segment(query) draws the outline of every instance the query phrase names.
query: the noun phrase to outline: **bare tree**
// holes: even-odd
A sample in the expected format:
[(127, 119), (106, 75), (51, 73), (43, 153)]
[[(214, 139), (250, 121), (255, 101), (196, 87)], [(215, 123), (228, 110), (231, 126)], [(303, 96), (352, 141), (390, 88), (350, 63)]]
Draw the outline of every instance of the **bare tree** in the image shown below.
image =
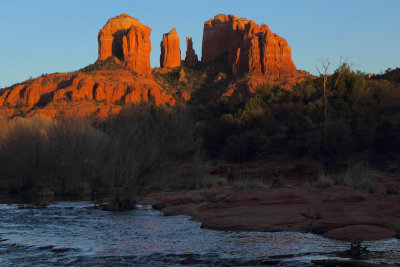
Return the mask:
[(337, 70), (338, 72), (338, 76), (335, 81), (334, 88), (335, 90), (337, 87), (338, 81), (339, 81), (342, 75), (346, 70), (350, 68), (351, 65), (348, 64), (348, 59), (346, 58), (343, 62), (343, 58), (341, 57), (340, 56), (339, 66)]
[[(324, 117), (324, 123), (325, 125), (328, 120), (328, 103), (327, 98), (329, 89), (328, 86), (328, 71), (331, 64), (331, 62), (327, 59), (322, 59), (320, 60), (321, 66), (321, 71), (317, 66), (316, 69), (320, 76), (323, 76), (323, 97)], [(334, 85), (332, 89), (336, 89), (339, 81), (341, 77), (344, 72), (350, 69), (350, 67), (354, 64), (350, 64), (349, 65), (347, 57), (344, 61), (342, 57), (340, 57), (339, 65), (336, 71), (337, 75), (338, 74), (335, 80)]]
[(171, 166), (176, 160), (176, 158), (187, 156), (186, 153), (191, 153), (197, 149), (200, 144), (195, 136), (196, 133), (194, 124), (187, 110), (177, 107), (170, 110), (164, 110), (161, 108), (152, 108), (145, 105), (138, 105), (127, 109), (124, 114), (118, 117), (111, 123), (114, 123), (113, 129), (110, 133), (110, 139), (111, 149), (106, 170), (106, 174), (109, 184), (113, 191), (113, 201), (116, 206), (110, 206), (110, 209), (124, 209), (117, 203), (121, 203), (127, 199), (120, 199), (121, 195), (125, 194), (129, 200), (134, 200), (136, 196), (136, 192), (141, 187), (152, 183), (152, 181), (159, 179), (167, 179), (165, 171), (160, 177), (158, 174)]
[(320, 62), (321, 62), (322, 72), (316, 67), (317, 70), (319, 74), (323, 76), (323, 98), (324, 116), (324, 123), (325, 125), (328, 119), (327, 108), (327, 87), (328, 71), (330, 64), (331, 64), (329, 60), (325, 59), (321, 59)]
[[(328, 160), (327, 156), (329, 153), (327, 145), (329, 140), (327, 140), (328, 132), (328, 95), (330, 91), (336, 89), (339, 81), (344, 73), (350, 70), (351, 64), (347, 63), (347, 58), (343, 61), (343, 57), (340, 57), (339, 66), (331, 77), (329, 84), (328, 81), (328, 72), (331, 62), (327, 59), (320, 59), (321, 67), (321, 71), (317, 66), (316, 68), (318, 72), (323, 78), (323, 95), (324, 121), (322, 135), (323, 135), (322, 144), (322, 152), (324, 156), (324, 163), (325, 167), (328, 166)], [(332, 88), (332, 82), (334, 83)]]

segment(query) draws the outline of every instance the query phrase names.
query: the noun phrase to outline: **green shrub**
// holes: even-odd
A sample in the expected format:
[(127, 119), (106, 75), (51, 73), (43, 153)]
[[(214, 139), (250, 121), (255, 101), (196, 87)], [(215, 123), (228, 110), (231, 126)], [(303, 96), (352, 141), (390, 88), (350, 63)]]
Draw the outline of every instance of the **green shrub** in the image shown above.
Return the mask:
[(320, 138), (321, 142), (320, 151), (320, 155), (322, 156), (323, 162), (328, 171), (333, 171), (338, 169), (348, 158), (351, 154), (353, 145), (353, 140), (351, 134), (351, 130), (348, 124), (338, 121), (339, 122), (333, 121), (335, 122), (328, 122), (325, 127), (321, 132), (322, 136)]
[(243, 133), (239, 135), (235, 135), (228, 138), (227, 143), (223, 148), (223, 154), (226, 159), (233, 162), (240, 162), (257, 158), (258, 154), (264, 150), (268, 144), (268, 138), (259, 130), (252, 131), (248, 131)]

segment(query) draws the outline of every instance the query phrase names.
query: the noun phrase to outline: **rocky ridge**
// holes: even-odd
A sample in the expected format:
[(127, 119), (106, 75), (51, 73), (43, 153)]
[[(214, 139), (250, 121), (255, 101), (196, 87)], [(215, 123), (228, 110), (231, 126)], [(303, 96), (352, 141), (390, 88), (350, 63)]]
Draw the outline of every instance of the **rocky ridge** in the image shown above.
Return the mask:
[(99, 70), (87, 73), (81, 71), (70, 73), (62, 73), (46, 75), (38, 78), (27, 81), (0, 92), (0, 104), (2, 107), (2, 113), (11, 116), (42, 114), (48, 115), (52, 117), (85, 117), (93, 115), (103, 117), (119, 112), (123, 104), (146, 102), (152, 102), (157, 105), (168, 104), (174, 104), (175, 101), (172, 96), (167, 94), (153, 79), (149, 78), (140, 77), (127, 70), (122, 69), (120, 70)]
[[(46, 75), (11, 86), (0, 91), (0, 113), (8, 117), (19, 116), (30, 116), (38, 113), (56, 117), (64, 116), (77, 117), (98, 116), (102, 117), (119, 112), (123, 104), (147, 102), (152, 102), (158, 105), (173, 105), (177, 99), (189, 100), (196, 91), (207, 90), (197, 95), (206, 96), (206, 101), (223, 96), (230, 96), (240, 93), (245, 95), (253, 93), (256, 87), (262, 84), (279, 85), (286, 89), (289, 89), (307, 75), (297, 72), (291, 57), (290, 48), (285, 40), (270, 31), (266, 25), (259, 26), (250, 20), (238, 18), (232, 15), (217, 15), (211, 20), (205, 22), (202, 49), (202, 64), (198, 64), (198, 58), (193, 48), (192, 38), (187, 38), (187, 49), (184, 64), (186, 69), (182, 70), (178, 35), (175, 28), (162, 37), (160, 62), (162, 69), (151, 69), (150, 64), (151, 44), (150, 40), (151, 28), (125, 13), (108, 20), (98, 35), (98, 60), (93, 64), (79, 71)], [(228, 61), (220, 61), (224, 57)], [(159, 78), (152, 78), (155, 74)]]

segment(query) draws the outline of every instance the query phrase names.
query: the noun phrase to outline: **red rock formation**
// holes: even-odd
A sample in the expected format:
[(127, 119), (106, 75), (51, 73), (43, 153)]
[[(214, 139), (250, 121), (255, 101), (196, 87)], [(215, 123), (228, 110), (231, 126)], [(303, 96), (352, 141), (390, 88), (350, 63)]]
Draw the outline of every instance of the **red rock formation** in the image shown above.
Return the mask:
[[(98, 57), (98, 65), (82, 71), (49, 75), (30, 80), (0, 91), (0, 112), (6, 116), (29, 115), (35, 112), (42, 112), (55, 116), (60, 113), (77, 114), (76, 116), (91, 115), (102, 116), (108, 112), (112, 113), (120, 110), (115, 106), (126, 103), (153, 102), (157, 105), (166, 104), (174, 104), (175, 99), (167, 93), (165, 84), (158, 85), (151, 77), (150, 58), (151, 47), (150, 38), (151, 28), (142, 24), (136, 19), (126, 14), (121, 15), (110, 19), (99, 32), (98, 39), (99, 44)], [(265, 83), (278, 83), (288, 89), (302, 77), (296, 70), (290, 55), (290, 48), (285, 40), (277, 35), (270, 32), (266, 25), (259, 26), (250, 20), (237, 18), (232, 15), (218, 15), (212, 20), (205, 22), (203, 41), (203, 63), (208, 63), (226, 53), (229, 64), (215, 62), (209, 66), (208, 72), (213, 71), (217, 73), (227, 66), (234, 75), (249, 73), (251, 74), (235, 81), (215, 94), (230, 96), (238, 92), (252, 93), (257, 85)], [(181, 58), (179, 46), (179, 38), (174, 27), (168, 34), (164, 34), (161, 46), (162, 51), (160, 63), (162, 67), (176, 67), (181, 65)], [(187, 38), (187, 49), (185, 63), (189, 65), (196, 64), (197, 57), (194, 51), (191, 38)], [(75, 103), (87, 103), (79, 108), (73, 109), (64, 104), (65, 100)], [(179, 93), (177, 88), (173, 88), (175, 95), (184, 99), (189, 99), (191, 94)], [(180, 83), (186, 83), (183, 69), (180, 74)], [(121, 65), (140, 74), (135, 76), (131, 71), (124, 69)]]
[(185, 214), (190, 216), (194, 219), (202, 222), (202, 227), (227, 230), (284, 231), (310, 232), (323, 235), (330, 238), (348, 240), (366, 240), (383, 239), (397, 237), (400, 230), (400, 221), (393, 207), (395, 200), (388, 194), (373, 195), (364, 191), (335, 186), (321, 193), (316, 193), (298, 185), (294, 187), (273, 189), (267, 188), (238, 191), (230, 187), (224, 187), (209, 190), (215, 197), (212, 203), (204, 197), (204, 190), (199, 190), (159, 193), (153, 193), (142, 199), (141, 204), (162, 207), (162, 212), (171, 215)]
[(193, 48), (193, 44), (192, 39), (191, 37), (186, 37), (187, 48), (186, 52), (185, 63), (186, 66), (193, 66), (197, 64), (198, 62), (198, 57), (195, 52)]
[[(39, 113), (57, 117), (64, 113), (70, 114), (70, 116), (106, 116), (109, 114), (114, 114), (120, 110), (116, 105), (132, 103), (148, 102), (152, 102), (157, 105), (168, 104), (174, 104), (175, 100), (152, 79), (133, 75), (129, 70), (99, 70), (89, 73), (78, 72), (70, 73), (63, 73), (47, 75), (36, 79), (32, 79), (4, 90), (0, 91), (0, 113), (10, 116), (21, 114), (29, 116), (35, 113)], [(79, 109), (70, 107), (80, 105)]]
[[(75, 117), (98, 116), (102, 117), (120, 112), (121, 104), (148, 102), (152, 102), (157, 105), (168, 104), (174, 104), (176, 100), (151, 78), (150, 57), (151, 45), (149, 37), (152, 29), (143, 25), (137, 20), (125, 14), (109, 19), (98, 35), (99, 47), (98, 60), (95, 64), (76, 72), (52, 74), (29, 80), (6, 89), (0, 91), (0, 113), (6, 116), (30, 116), (37, 113), (44, 114), (54, 117), (64, 116)], [(134, 71), (142, 75), (133, 74), (130, 70)], [(120, 64), (124, 65), (127, 69), (123, 68)]]
[(151, 75), (150, 59), (151, 45), (150, 38), (151, 28), (142, 24), (136, 19), (126, 14), (121, 14), (119, 16), (109, 19), (105, 26), (99, 31), (98, 38), (99, 47), (98, 54), (98, 60), (104, 60), (111, 56), (115, 56), (117, 58), (128, 68), (140, 74)]
[(246, 73), (269, 76), (271, 80), (276, 79), (280, 79), (297, 74), (295, 66), (291, 58), (291, 50), (286, 40), (271, 32), (267, 26), (263, 24), (260, 26), (251, 20), (238, 18), (232, 15), (217, 15), (212, 19), (205, 22), (204, 27), (202, 50), (202, 62), (207, 63), (226, 53), (231, 71), (235, 75)]
[(179, 43), (179, 38), (175, 28), (174, 28), (168, 33), (163, 34), (163, 38), (161, 44), (160, 43), (161, 48), (160, 63), (161, 68), (172, 68), (177, 67), (181, 65), (181, 53)]

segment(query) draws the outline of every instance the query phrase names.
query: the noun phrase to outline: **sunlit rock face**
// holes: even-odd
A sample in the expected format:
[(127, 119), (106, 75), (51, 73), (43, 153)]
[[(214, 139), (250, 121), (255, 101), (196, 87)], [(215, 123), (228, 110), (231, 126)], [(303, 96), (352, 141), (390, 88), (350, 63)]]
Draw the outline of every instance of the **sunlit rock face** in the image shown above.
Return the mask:
[(172, 68), (177, 67), (181, 65), (181, 53), (180, 49), (179, 38), (175, 28), (174, 28), (168, 33), (163, 34), (163, 38), (160, 45), (161, 46), (160, 65), (163, 68)]
[[(121, 105), (131, 103), (152, 102), (157, 105), (174, 104), (175, 100), (169, 91), (154, 81), (151, 75), (150, 59), (151, 45), (150, 39), (151, 29), (127, 14), (122, 14), (108, 20), (98, 35), (98, 60), (92, 68), (75, 72), (46, 75), (20, 83), (0, 91), (0, 113), (9, 116), (29, 116), (36, 113), (42, 113), (55, 117), (66, 114), (70, 117), (105, 116), (119, 112)], [(291, 57), (291, 51), (286, 40), (271, 32), (265, 24), (260, 26), (250, 20), (238, 18), (232, 15), (218, 15), (205, 22), (202, 47), (202, 66), (207, 73), (220, 74), (222, 67), (237, 77), (245, 77), (245, 79), (235, 79), (227, 87), (214, 91), (222, 96), (231, 96), (237, 93), (253, 93), (256, 87), (263, 84), (279, 85), (288, 90), (304, 76), (296, 70)], [(160, 61), (163, 72), (181, 65), (181, 55), (178, 35), (175, 28), (162, 36)], [(192, 38), (187, 38), (187, 49), (184, 63), (187, 67), (197, 65), (198, 58), (193, 49)], [(177, 96), (185, 100), (190, 99), (190, 94), (185, 94), (174, 88)], [(225, 59), (224, 63), (217, 61), (222, 55)], [(180, 82), (184, 82), (184, 75), (180, 75)]]
[(202, 49), (202, 63), (208, 63), (214, 60), (223, 54), (227, 54), (229, 67), (232, 73), (237, 76), (246, 73), (257, 74), (271, 77), (272, 78), (280, 78), (283, 76), (288, 76), (296, 73), (296, 68), (291, 58), (291, 49), (285, 39), (270, 31), (267, 25), (263, 24), (260, 26), (253, 21), (248, 19), (238, 18), (233, 15), (217, 15), (212, 19), (205, 22), (204, 27)]
[(118, 113), (121, 109), (121, 104), (150, 102), (156, 105), (171, 104), (175, 104), (175, 99), (170, 95), (150, 77), (145, 77), (134, 75), (128, 70), (120, 69), (122, 70), (100, 70), (89, 73), (77, 72), (52, 74), (29, 80), (0, 91), (0, 114), (11, 117), (16, 116), (31, 116), (38, 113), (47, 115), (53, 117), (86, 117), (90, 116), (101, 117), (105, 117), (109, 115)]
[(193, 48), (193, 42), (191, 37), (186, 37), (186, 41), (187, 47), (185, 60), (184, 62), (186, 66), (193, 66), (197, 64), (198, 64), (198, 57), (195, 52)]
[(99, 44), (98, 53), (98, 61), (84, 69), (75, 72), (65, 73), (56, 73), (25, 81), (0, 91), (0, 114), (10, 117), (17, 116), (31, 116), (38, 113), (54, 117), (103, 117), (120, 112), (122, 104), (150, 102), (156, 105), (168, 104), (172, 105), (176, 102), (172, 95), (168, 94), (161, 86), (154, 81), (151, 75), (150, 60), (151, 45), (150, 38), (151, 28), (142, 24), (136, 19), (126, 14), (109, 19), (105, 26), (99, 31), (98, 40)]
[(98, 38), (99, 49), (98, 50), (98, 60), (104, 60), (111, 56), (115, 56), (117, 58), (128, 68), (140, 74), (151, 75), (150, 59), (151, 45), (150, 38), (151, 28), (142, 24), (136, 19), (126, 14), (121, 14), (119, 16), (109, 19), (105, 26), (99, 31)]

